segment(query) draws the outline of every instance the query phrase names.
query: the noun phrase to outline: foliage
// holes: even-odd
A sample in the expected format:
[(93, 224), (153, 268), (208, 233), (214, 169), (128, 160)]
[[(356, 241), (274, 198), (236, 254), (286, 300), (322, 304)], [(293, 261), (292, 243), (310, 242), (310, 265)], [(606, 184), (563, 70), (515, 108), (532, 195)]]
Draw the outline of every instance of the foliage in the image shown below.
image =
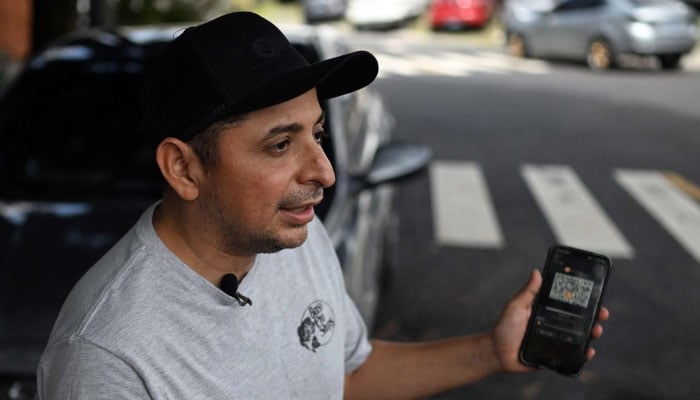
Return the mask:
[(191, 21), (204, 19), (213, 10), (224, 7), (228, 2), (223, 2), (220, 0), (119, 0), (116, 5), (115, 10), (116, 16), (115, 20), (118, 25), (132, 25)]

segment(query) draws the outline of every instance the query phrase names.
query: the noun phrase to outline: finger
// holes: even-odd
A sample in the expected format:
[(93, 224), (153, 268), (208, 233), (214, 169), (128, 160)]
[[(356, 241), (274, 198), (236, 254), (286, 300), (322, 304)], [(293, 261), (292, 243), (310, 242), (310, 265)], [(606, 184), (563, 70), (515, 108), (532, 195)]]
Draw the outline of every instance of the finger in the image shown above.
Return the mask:
[(609, 319), (610, 313), (608, 309), (606, 307), (602, 306), (601, 305), (598, 315), (598, 321), (605, 321)]
[(588, 348), (586, 355), (586, 360), (589, 361), (593, 359), (596, 353), (595, 349), (591, 348)]
[(595, 324), (591, 332), (591, 338), (594, 339), (598, 339), (602, 336), (603, 332), (603, 328), (602, 325), (598, 324)]

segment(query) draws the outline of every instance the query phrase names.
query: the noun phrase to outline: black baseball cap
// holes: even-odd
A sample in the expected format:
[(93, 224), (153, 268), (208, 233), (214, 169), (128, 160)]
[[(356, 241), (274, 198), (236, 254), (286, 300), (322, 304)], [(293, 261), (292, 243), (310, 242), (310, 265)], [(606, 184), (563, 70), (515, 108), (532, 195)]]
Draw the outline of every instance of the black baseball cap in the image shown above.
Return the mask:
[(284, 102), (315, 88), (319, 99), (326, 99), (346, 94), (366, 86), (376, 78), (379, 64), (373, 55), (365, 51), (357, 51), (311, 64), (295, 50), (283, 33), (271, 22), (252, 12), (233, 12), (185, 30), (167, 46), (149, 72), (142, 90), (141, 103), (143, 126), (151, 138), (158, 140), (169, 136), (187, 140), (217, 121), (227, 117), (245, 113)]

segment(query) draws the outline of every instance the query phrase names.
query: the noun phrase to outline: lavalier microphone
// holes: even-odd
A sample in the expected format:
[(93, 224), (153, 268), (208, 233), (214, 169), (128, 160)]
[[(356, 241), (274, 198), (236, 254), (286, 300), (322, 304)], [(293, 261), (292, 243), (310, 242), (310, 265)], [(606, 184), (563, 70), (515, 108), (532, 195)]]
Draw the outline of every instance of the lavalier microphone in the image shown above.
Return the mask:
[(228, 273), (223, 276), (220, 284), (220, 288), (223, 292), (237, 300), (240, 306), (252, 305), (252, 301), (247, 297), (243, 295), (238, 292), (238, 279), (235, 274)]

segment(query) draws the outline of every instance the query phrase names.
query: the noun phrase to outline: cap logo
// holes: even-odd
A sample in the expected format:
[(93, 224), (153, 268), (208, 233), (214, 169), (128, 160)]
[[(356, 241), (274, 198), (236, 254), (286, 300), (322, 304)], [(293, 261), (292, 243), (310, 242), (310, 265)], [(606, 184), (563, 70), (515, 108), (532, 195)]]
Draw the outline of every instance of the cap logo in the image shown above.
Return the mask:
[(252, 46), (254, 51), (257, 56), (263, 59), (272, 59), (276, 58), (280, 55), (280, 51), (276, 48), (274, 46), (271, 40), (266, 37), (263, 37), (256, 39)]

